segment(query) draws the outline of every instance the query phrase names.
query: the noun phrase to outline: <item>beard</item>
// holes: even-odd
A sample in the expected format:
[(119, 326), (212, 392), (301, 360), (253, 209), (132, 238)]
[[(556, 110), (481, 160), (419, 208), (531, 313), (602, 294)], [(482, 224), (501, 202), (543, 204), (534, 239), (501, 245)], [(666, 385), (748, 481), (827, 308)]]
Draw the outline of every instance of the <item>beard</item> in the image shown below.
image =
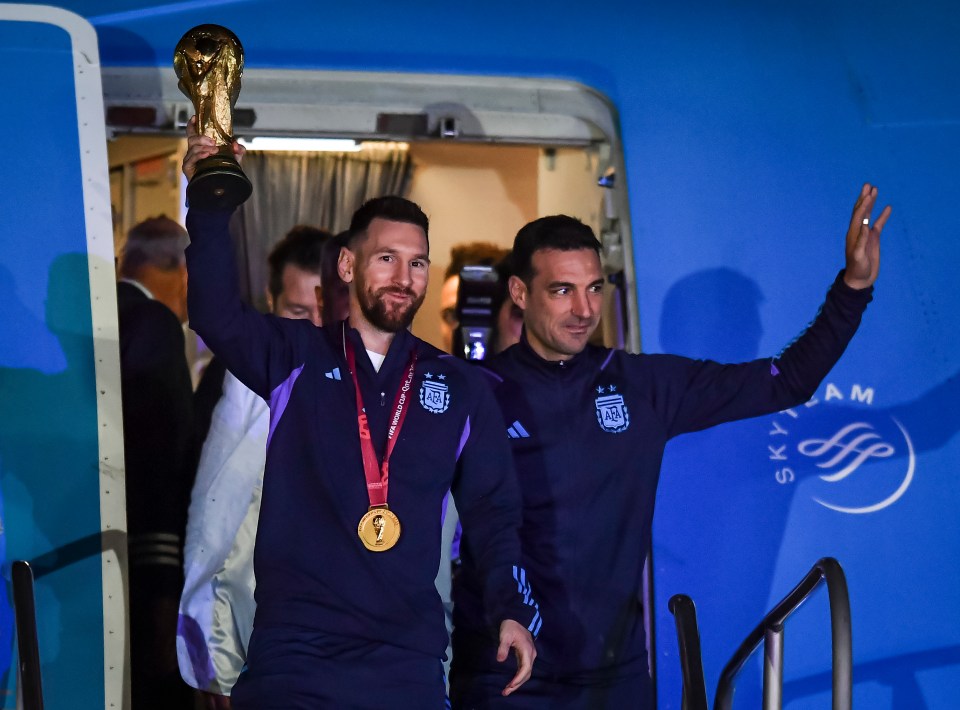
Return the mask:
[[(376, 328), (385, 332), (396, 333), (409, 327), (425, 297), (425, 292), (418, 297), (412, 289), (397, 286), (381, 288), (374, 292), (369, 291), (361, 279), (358, 285), (359, 304), (362, 314)], [(400, 295), (409, 297), (410, 301), (405, 305), (398, 303), (388, 303), (385, 298), (386, 294)]]

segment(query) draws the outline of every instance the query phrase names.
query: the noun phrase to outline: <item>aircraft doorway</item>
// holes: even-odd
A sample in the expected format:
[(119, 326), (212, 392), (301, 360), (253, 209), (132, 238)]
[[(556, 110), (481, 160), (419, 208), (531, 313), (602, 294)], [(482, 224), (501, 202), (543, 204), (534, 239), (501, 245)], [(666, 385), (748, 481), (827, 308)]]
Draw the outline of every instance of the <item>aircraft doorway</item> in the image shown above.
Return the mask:
[[(640, 347), (622, 157), (613, 107), (589, 89), (568, 82), (524, 79), (247, 70), (235, 118), (235, 133), (245, 137), (304, 137), (354, 140), (362, 152), (380, 150), (385, 142), (408, 155), (412, 170), (403, 187), (407, 197), (420, 204), (431, 219), (431, 286), (412, 329), (427, 341), (440, 346), (440, 293), (452, 245), (480, 241), (508, 248), (519, 227), (536, 218), (552, 214), (572, 214), (593, 228), (604, 244), (604, 267), (609, 279), (598, 342), (635, 351)], [(182, 127), (193, 108), (177, 89), (173, 72), (134, 68), (108, 68), (103, 71), (108, 129), (114, 137), (110, 144), (111, 190), (118, 249), (125, 230), (150, 214), (183, 214), (183, 180), (178, 168), (185, 148)], [(255, 303), (265, 284), (248, 284)], [(290, 214), (290, 226), (305, 219)], [(281, 231), (266, 236), (267, 241), (281, 238)]]
[[(234, 128), (241, 138), (319, 138), (353, 143), (349, 150), (333, 149), (343, 162), (371, 160), (374, 154), (388, 152), (390, 161), (407, 163), (409, 173), (396, 181), (400, 193), (419, 204), (430, 218), (430, 287), (412, 328), (414, 334), (445, 350), (441, 321), (443, 287), (454, 246), (483, 241), (508, 251), (519, 228), (538, 217), (568, 213), (589, 225), (601, 240), (606, 281), (602, 322), (593, 339), (599, 344), (638, 352), (640, 343), (622, 152), (613, 107), (587, 88), (565, 82), (467, 77), (421, 77), (341, 73), (253, 71), (245, 75)], [(176, 88), (173, 72), (159, 73), (154, 69), (107, 69), (103, 73), (110, 141), (111, 195), (118, 254), (126, 230), (138, 221), (157, 214), (184, 215), (185, 181), (179, 169), (186, 148), (183, 127), (193, 109)], [(266, 287), (265, 254), (294, 224), (315, 221), (279, 206), (265, 221), (277, 227), (236, 245), (248, 272), (248, 294), (257, 306)], [(188, 334), (188, 351), (197, 379), (208, 356)], [(335, 232), (347, 227), (349, 213), (319, 225)], [(255, 196), (239, 210), (248, 210), (264, 186), (251, 174)], [(259, 151), (252, 144), (246, 166)]]

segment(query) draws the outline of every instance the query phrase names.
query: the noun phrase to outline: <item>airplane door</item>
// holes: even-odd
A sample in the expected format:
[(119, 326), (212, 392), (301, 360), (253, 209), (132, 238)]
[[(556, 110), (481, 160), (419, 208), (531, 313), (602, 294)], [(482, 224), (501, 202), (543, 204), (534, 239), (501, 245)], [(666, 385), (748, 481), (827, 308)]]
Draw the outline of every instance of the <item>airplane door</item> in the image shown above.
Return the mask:
[(38, 634), (45, 707), (77, 710), (125, 707), (124, 536), (125, 522), (114, 265), (102, 92), (96, 35), (91, 25), (77, 15), (52, 7), (0, 4), (0, 89), (6, 109), (0, 117), (2, 188), (0, 192), (0, 485), (0, 553), (7, 585), (0, 595), (0, 708), (17, 708), (17, 665), (9, 583), (10, 562), (28, 559), (35, 573)]

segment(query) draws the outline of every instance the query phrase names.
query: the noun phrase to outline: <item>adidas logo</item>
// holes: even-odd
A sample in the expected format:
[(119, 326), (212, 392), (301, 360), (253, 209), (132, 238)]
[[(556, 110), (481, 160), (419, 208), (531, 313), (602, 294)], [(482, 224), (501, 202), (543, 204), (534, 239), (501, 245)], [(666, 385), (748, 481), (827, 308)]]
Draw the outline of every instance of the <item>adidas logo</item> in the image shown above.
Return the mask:
[(512, 439), (525, 438), (530, 438), (530, 435), (522, 426), (519, 421), (516, 421), (508, 427), (507, 431), (508, 437)]
[(328, 372), (324, 373), (326, 378), (339, 381), (342, 379), (339, 368), (334, 368), (333, 370)]

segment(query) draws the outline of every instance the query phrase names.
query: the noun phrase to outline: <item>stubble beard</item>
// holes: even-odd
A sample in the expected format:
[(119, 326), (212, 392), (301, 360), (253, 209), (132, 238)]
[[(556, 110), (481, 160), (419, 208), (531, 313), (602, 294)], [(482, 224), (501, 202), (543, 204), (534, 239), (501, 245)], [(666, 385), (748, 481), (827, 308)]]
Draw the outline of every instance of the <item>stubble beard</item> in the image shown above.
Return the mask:
[[(542, 329), (535, 326), (531, 329), (527, 324), (527, 336), (529, 340), (531, 332), (535, 338), (540, 341), (542, 347), (547, 349), (560, 359), (566, 360), (574, 357), (580, 353), (586, 348), (590, 338), (599, 324), (599, 319), (594, 322), (587, 320), (574, 319), (568, 323), (563, 321), (555, 329), (548, 326)], [(587, 331), (585, 336), (579, 336), (563, 331), (567, 324), (580, 326), (585, 324)]]

